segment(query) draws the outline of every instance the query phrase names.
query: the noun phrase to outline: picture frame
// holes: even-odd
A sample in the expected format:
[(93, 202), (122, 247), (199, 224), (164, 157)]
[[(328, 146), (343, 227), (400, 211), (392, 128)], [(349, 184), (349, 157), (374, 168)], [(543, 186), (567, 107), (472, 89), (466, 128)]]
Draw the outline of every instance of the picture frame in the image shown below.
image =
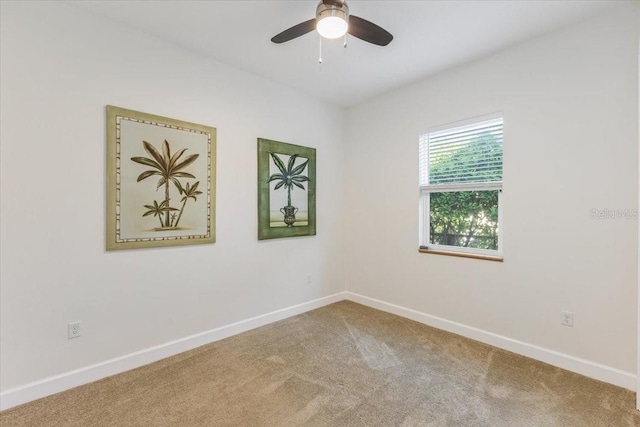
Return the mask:
[(215, 243), (216, 185), (216, 128), (108, 105), (106, 109), (107, 139), (107, 196), (106, 247), (107, 251), (118, 250)]
[(258, 240), (316, 235), (316, 149), (267, 139), (258, 138)]

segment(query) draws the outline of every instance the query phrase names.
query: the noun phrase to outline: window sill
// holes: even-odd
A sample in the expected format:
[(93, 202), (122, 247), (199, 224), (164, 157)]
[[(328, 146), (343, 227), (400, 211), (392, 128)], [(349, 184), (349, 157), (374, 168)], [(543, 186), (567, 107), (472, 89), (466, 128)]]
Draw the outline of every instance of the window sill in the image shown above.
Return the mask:
[(419, 253), (424, 253), (450, 256), (468, 258), (484, 260), (500, 262), (503, 262), (503, 257), (499, 256), (479, 254), (459, 252), (439, 250), (424, 248), (423, 247), (419, 248)]

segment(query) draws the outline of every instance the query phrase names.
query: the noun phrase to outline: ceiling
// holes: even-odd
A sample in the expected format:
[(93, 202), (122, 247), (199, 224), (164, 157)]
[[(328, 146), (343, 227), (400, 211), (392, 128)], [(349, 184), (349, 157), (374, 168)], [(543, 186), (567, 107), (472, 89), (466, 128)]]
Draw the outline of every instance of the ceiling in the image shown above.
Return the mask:
[(352, 37), (348, 37), (348, 47), (344, 50), (341, 40), (323, 41), (323, 63), (319, 65), (319, 39), (315, 31), (279, 46), (270, 42), (272, 36), (315, 15), (316, 0), (273, 1), (269, 0), (201, 1), (97, 1), (69, 2), (74, 6), (129, 26), (235, 67), (303, 91), (318, 98), (343, 107), (351, 106), (382, 93), (408, 84), (452, 67), (468, 62), (598, 14), (621, 3), (616, 1), (564, 1), (493, 1), (485, 0), (463, 1), (371, 1), (349, 0), (350, 13), (378, 24), (394, 35), (394, 40), (386, 47), (375, 46)]

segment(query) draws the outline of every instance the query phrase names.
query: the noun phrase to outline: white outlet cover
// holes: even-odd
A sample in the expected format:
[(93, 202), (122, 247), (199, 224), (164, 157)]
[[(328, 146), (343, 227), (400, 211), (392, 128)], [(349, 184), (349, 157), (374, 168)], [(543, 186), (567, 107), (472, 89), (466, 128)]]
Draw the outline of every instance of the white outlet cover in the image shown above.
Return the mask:
[(81, 322), (70, 322), (72, 323), (68, 323), (68, 339), (77, 338), (81, 336), (81, 330), (80, 326)]
[(565, 326), (569, 326), (572, 327), (573, 325), (573, 313), (568, 311), (562, 311), (561, 314), (561, 324)]

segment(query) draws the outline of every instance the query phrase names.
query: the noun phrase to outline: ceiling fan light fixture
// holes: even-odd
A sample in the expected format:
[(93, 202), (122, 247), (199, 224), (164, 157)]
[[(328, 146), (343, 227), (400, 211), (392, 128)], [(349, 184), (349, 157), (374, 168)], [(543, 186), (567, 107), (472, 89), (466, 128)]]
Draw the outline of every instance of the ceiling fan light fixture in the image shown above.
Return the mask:
[(328, 5), (321, 2), (318, 6), (316, 12), (316, 29), (320, 36), (329, 39), (334, 39), (342, 37), (347, 33), (348, 27), (348, 7), (345, 2), (340, 6), (332, 5)]
[(379, 46), (387, 46), (393, 39), (393, 35), (383, 28), (373, 23), (355, 15), (350, 15), (346, 0), (321, 0), (316, 9), (316, 17), (293, 26), (283, 31), (271, 38), (272, 43), (280, 44), (294, 39), (316, 30), (320, 36), (320, 41), (324, 38), (337, 38), (345, 36), (345, 42), (344, 46), (346, 47), (346, 33), (354, 37), (369, 43)]

